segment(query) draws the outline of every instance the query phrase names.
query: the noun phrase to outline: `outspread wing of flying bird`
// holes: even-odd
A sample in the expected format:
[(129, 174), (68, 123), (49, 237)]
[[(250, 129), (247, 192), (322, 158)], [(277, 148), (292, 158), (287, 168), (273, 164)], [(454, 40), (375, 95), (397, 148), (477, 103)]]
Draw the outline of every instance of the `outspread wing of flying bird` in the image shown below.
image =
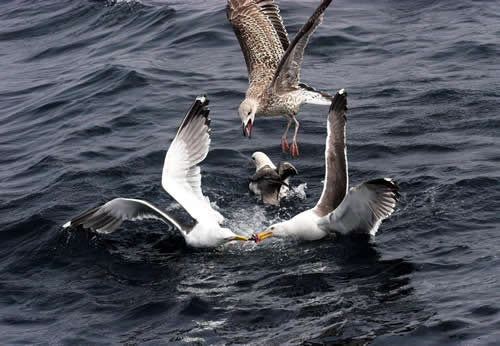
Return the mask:
[(346, 144), (345, 134), (346, 126), (347, 95), (343, 88), (335, 96), (331, 104), (327, 124), (327, 135), (325, 149), (325, 176), (322, 193), (316, 205), (312, 208), (298, 214), (289, 220), (275, 224), (267, 228), (265, 232), (253, 235), (252, 240), (260, 241), (268, 237), (295, 238), (303, 240), (313, 240), (320, 239), (331, 233), (339, 232), (345, 234), (353, 232), (375, 235), (382, 221), (393, 213), (399, 194), (399, 188), (393, 180), (388, 178), (381, 178), (368, 181), (348, 190), (348, 178)]
[[(251, 137), (251, 132), (256, 116), (287, 116), (287, 125), (281, 139), (283, 153), (289, 150), (292, 156), (299, 156), (299, 151), (296, 139), (299, 127), (299, 123), (296, 117), (301, 105), (307, 103), (325, 105), (330, 105), (332, 98), (329, 94), (317, 90), (305, 84), (300, 82), (300, 72), (305, 48), (312, 34), (322, 21), (324, 12), (333, 0), (322, 0), (312, 15), (290, 42), (278, 7), (273, 0), (227, 0), (227, 17), (231, 24), (241, 47), (247, 67), (249, 83), (245, 98), (239, 106), (239, 114), (243, 128), (243, 134)], [(296, 124), (290, 148), (286, 137), (292, 121)]]
[(63, 227), (84, 228), (100, 233), (107, 233), (115, 231), (124, 221), (135, 221), (145, 219), (156, 219), (172, 225), (182, 234), (188, 246), (204, 248), (215, 247), (234, 240), (246, 241), (247, 238), (236, 234), (226, 228), (221, 227), (220, 224), (224, 219), (220, 213), (212, 208), (207, 197), (203, 195), (201, 187), (201, 176), (198, 164), (204, 160), (208, 153), (210, 142), (210, 124), (208, 104), (208, 98), (199, 95), (186, 113), (176, 134), (166, 154), (163, 169), (161, 183), (166, 192), (170, 194), (186, 211), (196, 222), (194, 226), (188, 227), (164, 210), (144, 200), (127, 198), (116, 198), (102, 205), (88, 210), (66, 223)]
[(281, 200), (286, 194), (289, 189), (289, 179), (298, 173), (295, 167), (291, 163), (283, 161), (279, 162), (277, 168), (266, 154), (262, 152), (256, 152), (252, 154), (252, 159), (255, 164), (256, 170), (255, 174), (250, 177), (249, 189), (254, 193), (261, 198), (264, 204), (279, 205)]

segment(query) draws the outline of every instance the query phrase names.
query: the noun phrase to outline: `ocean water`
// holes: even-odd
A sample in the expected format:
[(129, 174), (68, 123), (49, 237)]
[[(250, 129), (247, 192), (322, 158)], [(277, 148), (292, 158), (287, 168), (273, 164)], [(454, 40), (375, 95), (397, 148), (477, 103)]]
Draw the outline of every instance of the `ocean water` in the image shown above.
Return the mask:
[[(158, 222), (127, 223), (112, 235), (98, 235), (61, 229), (62, 224), (85, 209), (119, 196), (142, 198), (168, 209), (179, 209), (160, 184), (164, 155), (183, 115), (196, 95), (207, 94), (211, 102), (212, 136), (211, 152), (201, 165), (204, 191), (227, 218), (229, 227), (242, 234), (250, 234), (314, 205), (321, 191), (327, 106), (305, 106), (300, 110), (299, 158), (292, 161), (300, 173), (292, 182), (297, 191), (278, 208), (262, 205), (248, 192), (249, 158), (253, 151), (265, 151), (274, 161), (291, 158), (280, 153), (280, 137), (286, 123), (283, 118), (256, 120), (251, 141), (242, 137), (237, 110), (248, 84), (243, 56), (225, 14), (225, 1), (108, 1), (63, 0), (45, 1), (5, 0), (0, 2), (0, 338), (1, 344), (164, 344), (495, 345), (500, 341), (500, 139), (500, 14), (497, 1), (335, 1), (307, 46), (301, 80), (329, 93), (345, 87), (349, 94), (347, 139), (351, 185), (377, 177), (391, 177), (399, 182), (402, 197), (393, 216), (383, 222), (374, 240), (343, 238), (306, 243), (272, 240), (216, 250), (190, 250), (176, 231)], [(319, 1), (278, 1), (291, 38), (307, 19)]]

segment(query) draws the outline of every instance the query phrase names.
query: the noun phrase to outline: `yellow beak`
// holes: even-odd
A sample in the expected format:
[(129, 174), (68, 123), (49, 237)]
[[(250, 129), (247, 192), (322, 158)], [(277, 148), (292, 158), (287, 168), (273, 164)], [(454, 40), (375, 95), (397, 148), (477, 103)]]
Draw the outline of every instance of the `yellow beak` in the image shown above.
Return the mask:
[(236, 235), (233, 239), (233, 240), (248, 241), (248, 238), (244, 237), (245, 236)]
[(255, 242), (259, 242), (273, 235), (273, 232), (267, 231), (269, 232), (264, 232), (256, 234), (255, 237)]

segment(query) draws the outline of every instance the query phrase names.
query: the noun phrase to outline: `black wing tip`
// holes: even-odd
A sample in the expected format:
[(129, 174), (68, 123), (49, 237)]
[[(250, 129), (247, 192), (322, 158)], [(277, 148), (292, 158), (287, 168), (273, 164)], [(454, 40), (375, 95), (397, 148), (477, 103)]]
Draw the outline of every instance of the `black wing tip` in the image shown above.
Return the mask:
[(101, 206), (94, 207), (87, 210), (72, 219), (64, 224), (62, 228), (68, 228), (73, 230), (84, 231), (94, 231), (96, 230), (91, 227), (85, 227), (85, 223), (90, 219), (95, 216), (95, 214), (99, 211), (102, 206), (100, 205)]
[(322, 6), (326, 7), (325, 8), (329, 6), (333, 0), (323, 0), (322, 5)]
[(201, 109), (200, 113), (206, 120), (205, 124), (208, 126), (210, 126), (210, 119), (208, 116), (210, 112), (210, 110), (208, 106), (210, 102), (206, 95), (205, 94), (201, 96), (198, 96), (195, 100), (200, 102)]
[(344, 89), (340, 89), (335, 95), (332, 100), (330, 108), (330, 112), (334, 111), (337, 112), (343, 112), (347, 111), (347, 93)]
[(208, 116), (210, 110), (208, 107), (208, 106), (210, 102), (207, 96), (205, 94), (203, 95), (197, 96), (195, 100), (195, 104), (194, 104), (196, 112), (201, 114), (204, 116)]
[(323, 14), (327, 7), (331, 4), (333, 0), (323, 0), (317, 8), (315, 12), (312, 17), (319, 16)]
[(210, 130), (210, 120), (209, 116), (210, 110), (208, 106), (209, 104), (209, 100), (206, 95), (197, 96), (195, 100), (189, 109), (186, 113), (184, 118), (179, 128), (179, 132), (183, 130), (191, 121), (199, 117), (205, 117), (205, 124)]
[(400, 196), (399, 192), (400, 188), (398, 184), (393, 179), (389, 178), (376, 178), (378, 179), (374, 179), (367, 182), (365, 183), (368, 184), (382, 186), (388, 189), (393, 193), (394, 193), (396, 201)]

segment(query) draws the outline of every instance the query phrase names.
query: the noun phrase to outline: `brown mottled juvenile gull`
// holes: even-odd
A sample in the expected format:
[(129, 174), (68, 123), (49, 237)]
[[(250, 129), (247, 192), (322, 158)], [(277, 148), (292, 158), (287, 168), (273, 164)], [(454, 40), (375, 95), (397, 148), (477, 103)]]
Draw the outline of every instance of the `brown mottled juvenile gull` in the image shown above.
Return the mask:
[(256, 173), (250, 177), (249, 189), (258, 196), (261, 197), (264, 204), (279, 205), (281, 199), (289, 189), (289, 178), (297, 174), (297, 170), (291, 163), (284, 161), (279, 161), (277, 168), (266, 154), (262, 152), (256, 152), (252, 154), (252, 159), (256, 167)]
[(300, 213), (289, 220), (272, 225), (264, 232), (253, 235), (252, 240), (260, 241), (268, 237), (294, 238), (304, 240), (316, 240), (324, 237), (330, 233), (338, 232), (344, 234), (352, 232), (358, 232), (375, 235), (381, 221), (391, 215), (396, 205), (399, 188), (393, 180), (388, 178), (381, 178), (368, 181), (348, 190), (347, 156), (345, 139), (347, 100), (346, 94), (342, 88), (335, 96), (332, 102), (328, 116), (327, 135), (325, 153), (325, 177), (321, 196), (315, 207)]
[[(288, 123), (281, 139), (283, 153), (289, 150), (292, 156), (299, 156), (296, 139), (299, 126), (296, 116), (301, 105), (307, 103), (313, 104), (330, 105), (332, 97), (326, 93), (318, 91), (300, 81), (300, 71), (305, 48), (310, 37), (316, 28), (322, 21), (324, 11), (330, 4), (332, 0), (323, 0), (312, 15), (295, 36), (292, 42), (289, 42), (288, 35), (279, 12), (279, 7), (271, 0), (227, 0), (227, 15), (242, 49), (248, 72), (249, 84), (245, 98), (238, 108), (243, 127), (243, 135), (251, 136), (251, 132), (255, 116), (271, 116), (286, 115)], [(292, 119), (295, 123), (295, 129), (290, 149), (286, 138)]]
[(185, 115), (176, 135), (166, 154), (162, 175), (162, 186), (186, 211), (197, 223), (191, 227), (186, 226), (165, 211), (146, 201), (127, 198), (116, 198), (102, 205), (91, 209), (74, 218), (63, 226), (65, 228), (69, 227), (89, 229), (101, 233), (108, 233), (117, 229), (123, 221), (129, 220), (133, 221), (145, 219), (157, 219), (172, 225), (179, 230), (186, 240), (186, 244), (192, 247), (203, 248), (217, 247), (233, 240), (247, 241), (246, 237), (240, 236), (219, 225), (224, 219), (222, 215), (211, 207), (207, 197), (203, 195), (201, 188), (201, 176), (198, 164), (206, 158), (209, 149), (210, 139), (210, 124), (208, 104), (208, 98), (199, 95)]

